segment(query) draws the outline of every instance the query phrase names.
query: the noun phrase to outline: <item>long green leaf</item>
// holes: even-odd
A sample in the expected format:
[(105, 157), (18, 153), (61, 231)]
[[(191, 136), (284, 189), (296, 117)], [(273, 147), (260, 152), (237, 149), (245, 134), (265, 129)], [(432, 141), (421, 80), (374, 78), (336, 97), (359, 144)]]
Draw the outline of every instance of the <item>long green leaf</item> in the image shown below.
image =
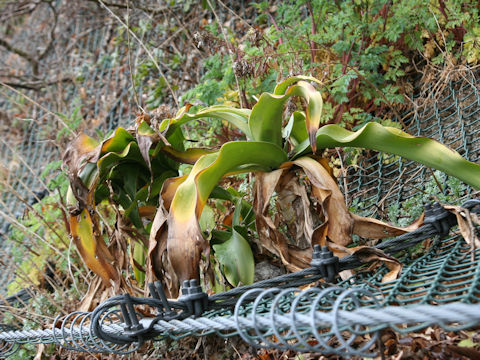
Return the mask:
[[(423, 137), (415, 137), (395, 128), (389, 127), (385, 127), (377, 123), (370, 123), (354, 133), (336, 125), (328, 125), (321, 128), (317, 134), (317, 146), (320, 148), (328, 148), (345, 146), (352, 147), (357, 147), (375, 150), (398, 155), (411, 160), (416, 161), (432, 168), (437, 169), (447, 174), (454, 176), (477, 189), (480, 189), (480, 165), (466, 160), (459, 153), (432, 139)], [(300, 156), (309, 152), (309, 145), (306, 140), (295, 149), (295, 159)]]
[(202, 118), (213, 118), (227, 121), (240, 130), (249, 138), (251, 138), (251, 136), (247, 121), (250, 114), (250, 109), (238, 109), (226, 106), (220, 106), (214, 106), (201, 110), (195, 114), (189, 114), (184, 111), (180, 113), (179, 117), (172, 119), (167, 119), (163, 120), (159, 127), (159, 131), (167, 130), (167, 139), (172, 134), (182, 125), (189, 121)]
[(287, 90), (289, 86), (297, 82), (302, 81), (307, 81), (315, 82), (320, 85), (322, 85), (322, 82), (314, 77), (310, 76), (305, 76), (300, 75), (296, 76), (293, 76), (286, 79), (282, 82), (276, 85), (274, 92), (275, 95), (284, 95)]
[(308, 133), (306, 129), (305, 120), (306, 122), (306, 116), (304, 112), (300, 112), (296, 111), (291, 116), (288, 124), (283, 130), (283, 137), (286, 139), (290, 139), (295, 146), (299, 144), (308, 139)]
[(135, 278), (140, 285), (143, 285), (145, 280), (145, 273), (144, 269), (146, 261), (146, 256), (147, 250), (144, 245), (140, 242), (135, 241), (130, 238), (131, 256), (131, 263), (132, 269), (134, 273)]
[(109, 285), (111, 280), (115, 280), (118, 278), (118, 274), (115, 268), (111, 265), (109, 261), (112, 257), (105, 243), (101, 234), (99, 234), (98, 227), (94, 222), (94, 218), (91, 217), (87, 209), (83, 209), (79, 215), (75, 216), (70, 216), (70, 227), (73, 240), (80, 253), (81, 256), (87, 266), (95, 273), (101, 277), (105, 284)]
[(293, 96), (299, 96), (304, 97), (307, 103), (306, 116), (306, 126), (314, 153), (316, 149), (315, 136), (320, 124), (323, 101), (321, 95), (313, 86), (306, 82), (301, 81), (296, 84), (289, 87), (283, 96), (269, 93), (263, 93), (260, 97), (257, 103), (253, 108), (248, 123), (253, 141), (261, 141), (270, 142), (282, 148), (282, 128), (283, 118), (282, 118), (284, 107), (288, 99)]
[(214, 153), (216, 151), (206, 149), (198, 148), (191, 148), (184, 151), (178, 151), (172, 147), (166, 146), (161, 149), (165, 153), (171, 158), (176, 161), (183, 163), (190, 164), (194, 164), (202, 156), (210, 153)]
[(121, 152), (130, 142), (134, 140), (134, 137), (126, 130), (122, 128), (118, 128), (112, 136), (105, 140), (102, 144), (102, 154), (110, 152)]
[(212, 246), (215, 252), (215, 255), (218, 260), (223, 266), (224, 273), (229, 283), (235, 286), (240, 284), (245, 285), (253, 283), (254, 277), (254, 259), (252, 251), (248, 242), (235, 228), (232, 228), (232, 233), (229, 239), (221, 243)]
[(201, 249), (208, 246), (203, 238), (198, 222), (204, 206), (211, 192), (223, 176), (233, 169), (237, 169), (241, 165), (260, 165), (267, 171), (278, 167), (288, 159), (284, 151), (274, 144), (262, 142), (246, 142), (231, 142), (224, 144), (218, 152), (202, 156), (196, 163), (188, 176), (182, 184), (178, 186), (171, 204), (168, 219), (167, 251), (169, 260), (177, 275), (181, 281), (199, 277), (198, 270), (201, 257)]
[(238, 141), (224, 144), (217, 153), (209, 154), (204, 156), (198, 160), (184, 184), (181, 185), (177, 191), (181, 193), (183, 188), (191, 187), (194, 182), (199, 192), (194, 191), (203, 205), (209, 197), (210, 193), (221, 178), (226, 174), (242, 165), (250, 165), (261, 166), (266, 171), (278, 168), (283, 162), (287, 161), (287, 156), (280, 148), (273, 144), (264, 142), (252, 142)]

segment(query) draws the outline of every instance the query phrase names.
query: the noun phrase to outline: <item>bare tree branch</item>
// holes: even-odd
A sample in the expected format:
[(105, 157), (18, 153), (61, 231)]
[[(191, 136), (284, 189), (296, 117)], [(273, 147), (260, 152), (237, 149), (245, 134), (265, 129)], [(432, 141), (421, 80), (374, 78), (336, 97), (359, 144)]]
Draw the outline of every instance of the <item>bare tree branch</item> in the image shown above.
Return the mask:
[(18, 81), (14, 82), (8, 82), (6, 81), (2, 83), (4, 84), (14, 88), (18, 88), (22, 89), (38, 91), (45, 87), (60, 83), (69, 82), (73, 82), (72, 78), (68, 77), (63, 77), (63, 78), (52, 80), (47, 81), (47, 80), (32, 81), (28, 82), (29, 81), (23, 82)]
[(34, 1), (25, 1), (21, 2), (12, 2), (8, 3), (2, 8), (2, 12), (0, 15), (0, 21), (3, 23), (12, 18), (23, 15), (28, 14), (34, 11), (38, 3)]
[[(14, 13), (15, 15), (20, 14), (29, 13), (35, 10), (40, 3), (46, 3), (52, 12), (53, 14), (53, 24), (50, 31), (50, 37), (48, 45), (45, 48), (43, 52), (37, 55), (34, 55), (14, 46), (4, 39), (0, 37), (0, 46), (13, 53), (23, 58), (29, 62), (32, 67), (32, 71), (34, 75), (38, 75), (38, 70), (40, 62), (47, 54), (52, 48), (55, 37), (54, 36), (58, 21), (58, 14), (55, 8), (50, 0), (44, 0), (39, 2), (24, 2), (19, 5)], [(28, 89), (32, 87), (25, 87), (25, 84), (21, 84), (9, 83), (11, 86), (24, 88)], [(10, 16), (13, 17), (14, 15)]]
[[(136, 4), (128, 6), (128, 4), (126, 3), (112, 3), (103, 1), (103, 5), (104, 4), (109, 7), (119, 8), (122, 9), (133, 8), (144, 11), (145, 12), (155, 14), (172, 8), (172, 6), (147, 7)], [(93, 2), (98, 4), (98, 0), (89, 0), (87, 1)], [(173, 6), (174, 9), (176, 7), (174, 6)]]
[(50, 31), (50, 39), (48, 44), (42, 53), (38, 56), (38, 60), (42, 60), (49, 51), (49, 50), (53, 48), (53, 43), (55, 38), (54, 35), (57, 26), (58, 20), (58, 14), (55, 7), (53, 6), (51, 2), (47, 2), (48, 5), (53, 14), (54, 18), (53, 24)]
[(2, 38), (0, 38), (0, 46), (1, 46), (5, 48), (9, 51), (14, 53), (30, 62), (36, 62), (38, 61), (34, 58), (28, 53), (20, 49), (15, 47), (10, 44), (5, 40)]

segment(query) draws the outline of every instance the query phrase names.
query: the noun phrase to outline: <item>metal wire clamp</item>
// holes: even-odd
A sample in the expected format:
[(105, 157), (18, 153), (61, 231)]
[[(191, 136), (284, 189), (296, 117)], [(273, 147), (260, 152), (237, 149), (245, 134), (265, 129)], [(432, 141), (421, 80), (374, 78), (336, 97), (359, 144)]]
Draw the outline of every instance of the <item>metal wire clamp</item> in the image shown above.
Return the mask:
[(315, 268), (319, 270), (322, 278), (326, 279), (329, 283), (332, 283), (340, 270), (339, 265), (339, 259), (337, 256), (333, 256), (333, 252), (326, 246), (321, 247), (319, 244), (313, 246), (314, 247), (312, 256), (311, 267)]
[[(93, 311), (91, 329), (95, 336), (107, 343), (111, 343), (121, 345), (136, 343), (141, 344), (160, 335), (153, 327), (160, 321), (181, 320), (193, 316), (198, 317), (208, 308), (208, 295), (204, 293), (196, 280), (188, 280), (183, 283), (182, 290), (182, 296), (176, 301), (171, 301), (167, 300), (161, 283), (158, 281), (154, 283), (149, 283), (148, 286), (151, 297), (147, 298), (143, 297), (133, 297), (129, 293), (113, 297), (101, 304)], [(111, 317), (113, 314), (121, 320), (122, 332), (116, 333), (106, 331), (102, 326), (106, 318)], [(149, 313), (148, 307), (155, 308), (156, 313), (156, 317), (143, 317), (135, 307), (143, 306), (143, 313)]]

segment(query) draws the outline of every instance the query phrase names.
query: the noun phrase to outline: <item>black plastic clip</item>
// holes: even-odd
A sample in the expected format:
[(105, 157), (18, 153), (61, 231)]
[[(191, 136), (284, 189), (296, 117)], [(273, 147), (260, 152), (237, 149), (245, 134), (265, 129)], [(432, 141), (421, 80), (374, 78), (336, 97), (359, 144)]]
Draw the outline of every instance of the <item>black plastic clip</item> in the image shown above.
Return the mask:
[[(153, 328), (154, 322), (147, 324), (143, 324), (143, 319), (139, 319), (135, 310), (134, 305), (138, 303), (138, 298), (133, 298), (128, 294), (121, 295), (111, 298), (100, 305), (92, 313), (92, 328), (95, 335), (102, 340), (108, 343), (123, 345), (134, 343), (142, 344), (146, 341), (158, 336), (158, 332)], [(124, 325), (123, 331), (119, 332), (108, 332), (104, 330), (102, 324), (109, 316), (112, 312), (112, 307), (118, 306), (119, 304), (122, 316)]]
[(141, 336), (144, 332), (144, 327), (140, 323), (134, 308), (133, 303), (131, 296), (128, 293), (123, 295), (124, 297), (124, 303), (120, 303), (120, 307), (125, 324), (125, 328), (124, 329), (125, 335), (129, 337), (136, 338), (139, 342), (143, 342), (143, 336)]
[(339, 272), (339, 257), (333, 256), (333, 252), (329, 250), (327, 246), (322, 247), (318, 244), (314, 246), (312, 260), (310, 264), (313, 267), (317, 268), (320, 272), (322, 278), (326, 279), (330, 283), (332, 283)]
[(435, 229), (439, 234), (441, 236), (447, 236), (449, 232), (450, 228), (456, 224), (456, 218), (454, 214), (444, 209), (442, 205), (435, 201), (432, 206), (431, 204), (425, 204), (425, 213), (424, 224), (432, 224)]
[(167, 321), (175, 319), (179, 317), (179, 313), (174, 310), (167, 299), (160, 281), (148, 284), (150, 294), (157, 302), (155, 306), (157, 309), (157, 317), (153, 318), (148, 318), (138, 319), (134, 307), (134, 300), (141, 305), (138, 298), (132, 298), (128, 293), (123, 295), (125, 300), (120, 304), (120, 307), (125, 324), (124, 335), (133, 340), (139, 343), (152, 339), (158, 335), (158, 331), (155, 331), (154, 326), (159, 320), (163, 320)]
[(179, 302), (184, 303), (187, 308), (187, 312), (195, 316), (195, 317), (199, 316), (207, 309), (208, 305), (208, 295), (202, 291), (201, 287), (196, 279), (190, 280), (185, 280), (182, 285), (181, 291), (182, 295), (178, 299)]
[(149, 291), (151, 296), (155, 299), (161, 301), (163, 307), (157, 307), (157, 316), (162, 318), (162, 320), (170, 320), (176, 318), (179, 314), (175, 311), (173, 309), (168, 301), (160, 281), (156, 281), (156, 282), (148, 284)]
[[(108, 343), (119, 344), (125, 345), (126, 344), (136, 343), (141, 344), (158, 336), (159, 332), (155, 329), (155, 325), (160, 321), (169, 321), (177, 319), (182, 319), (192, 315), (192, 311), (189, 312), (185, 303), (177, 301), (168, 301), (160, 281), (156, 282), (147, 284), (152, 298), (144, 297), (133, 297), (129, 294), (117, 295), (105, 301), (96, 308), (92, 313), (92, 329), (94, 334), (99, 338)], [(103, 322), (110, 320), (111, 314), (117, 312), (120, 306), (121, 317), (123, 324), (123, 331), (117, 332), (105, 331), (103, 327)], [(155, 317), (142, 317), (135, 309), (135, 307), (140, 305), (155, 308), (157, 313)]]

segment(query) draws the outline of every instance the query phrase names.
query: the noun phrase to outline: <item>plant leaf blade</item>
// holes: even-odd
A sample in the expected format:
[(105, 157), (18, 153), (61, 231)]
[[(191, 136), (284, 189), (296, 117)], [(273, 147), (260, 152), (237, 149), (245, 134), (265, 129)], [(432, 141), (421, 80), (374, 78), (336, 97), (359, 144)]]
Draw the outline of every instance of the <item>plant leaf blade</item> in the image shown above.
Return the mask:
[(212, 246), (219, 261), (224, 267), (224, 272), (227, 279), (233, 286), (252, 284), (254, 279), (254, 260), (252, 251), (248, 242), (240, 233), (236, 231), (234, 226), (230, 237), (227, 241)]
[[(320, 148), (329, 148), (341, 146), (357, 147), (375, 150), (393, 154), (421, 163), (427, 166), (441, 171), (447, 174), (454, 176), (477, 189), (480, 189), (480, 165), (469, 161), (463, 158), (460, 154), (453, 150), (432, 139), (423, 137), (415, 137), (397, 129), (383, 126), (377, 123), (369, 123), (355, 133), (336, 125), (327, 125), (322, 127), (317, 134), (317, 146)], [(308, 151), (309, 143), (305, 141), (295, 149), (295, 158)]]

